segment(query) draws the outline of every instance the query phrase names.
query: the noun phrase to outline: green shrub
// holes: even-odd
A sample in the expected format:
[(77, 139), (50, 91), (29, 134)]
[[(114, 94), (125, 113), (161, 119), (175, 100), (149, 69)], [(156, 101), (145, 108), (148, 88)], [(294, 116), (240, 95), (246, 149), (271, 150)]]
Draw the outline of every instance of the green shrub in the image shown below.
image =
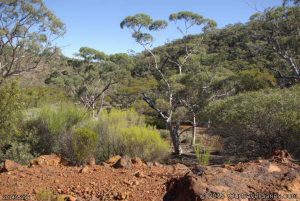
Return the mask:
[(273, 89), (241, 94), (236, 96), (213, 102), (206, 109), (206, 114), (212, 122), (212, 125), (216, 132), (226, 138), (224, 141), (226, 151), (234, 154), (252, 156), (262, 156), (272, 154), (270, 153), (277, 149), (287, 149), (293, 154), (300, 158), (300, 107), (299, 102), (300, 98), (300, 84), (290, 89)]
[(26, 165), (27, 164), (34, 158), (34, 155), (30, 152), (32, 151), (31, 148), (30, 144), (20, 142), (16, 141), (13, 141), (8, 144), (6, 144), (5, 152), (4, 149), (0, 152), (0, 161), (7, 159), (12, 160), (18, 163)]
[(87, 118), (87, 114), (85, 109), (79, 106), (77, 106), (71, 103), (64, 103), (57, 105), (46, 105), (39, 109), (30, 112), (27, 128), (36, 133), (36, 135), (39, 140), (36, 147), (33, 148), (39, 153), (42, 154), (47, 154), (55, 152), (59, 152), (63, 149), (68, 149), (63, 147), (62, 139), (64, 135), (70, 135), (72, 128)]
[(10, 83), (5, 83), (1, 85), (0, 92), (0, 138), (1, 140), (0, 145), (11, 140), (16, 135), (20, 133), (19, 126), (19, 122), (21, 118), (22, 110), (24, 107), (24, 103), (22, 94), (17, 82), (8, 82)]
[(28, 108), (37, 107), (41, 107), (45, 105), (46, 104), (53, 104), (61, 102), (66, 102), (70, 99), (63, 90), (57, 88), (51, 87), (27, 87), (29, 88), (24, 88), (23, 87), (22, 92), (24, 95), (24, 100), (25, 98), (26, 105)]
[(198, 145), (194, 146), (194, 148), (195, 154), (199, 164), (205, 166), (207, 166), (209, 164), (210, 158), (210, 150), (206, 148), (206, 149), (202, 147), (204, 146), (199, 145)]
[(93, 129), (97, 133), (98, 137), (98, 146), (96, 154), (97, 161), (103, 161), (114, 155), (124, 155), (137, 156), (142, 158), (146, 160), (158, 160), (164, 157), (168, 150), (168, 146), (161, 138), (159, 134), (156, 130), (152, 128), (147, 126), (144, 122), (144, 117), (140, 115), (133, 110), (116, 110), (114, 109), (110, 111), (103, 111), (99, 116), (98, 120), (92, 120), (88, 122), (85, 126)]
[(160, 159), (165, 157), (167, 152), (168, 152), (169, 148), (168, 144), (164, 141), (162, 139), (159, 134), (157, 130), (150, 127), (134, 126), (133, 127), (122, 129), (120, 133), (124, 148), (124, 153), (125, 153), (130, 156), (138, 156), (148, 161), (151, 161)]
[(48, 190), (41, 190), (43, 191), (39, 191), (36, 196), (36, 199), (39, 201), (62, 201), (66, 200), (64, 198), (64, 196), (55, 195), (52, 191)]
[(88, 160), (92, 157), (93, 157), (97, 144), (97, 136), (95, 132), (87, 128), (79, 128), (77, 129), (76, 129), (73, 135), (72, 142), (72, 148), (74, 152), (76, 158), (76, 162), (79, 164), (85, 163)]

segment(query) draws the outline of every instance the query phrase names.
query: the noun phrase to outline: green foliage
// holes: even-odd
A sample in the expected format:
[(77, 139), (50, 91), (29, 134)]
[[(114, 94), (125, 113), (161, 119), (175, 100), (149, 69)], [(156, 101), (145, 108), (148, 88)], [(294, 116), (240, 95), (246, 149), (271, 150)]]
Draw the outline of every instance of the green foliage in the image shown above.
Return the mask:
[(206, 31), (214, 29), (217, 25), (218, 24), (214, 21), (209, 19), (207, 19), (200, 15), (189, 11), (182, 11), (180, 12), (171, 14), (169, 17), (169, 20), (177, 22), (177, 21), (182, 20), (185, 22), (185, 33), (184, 30), (181, 30), (182, 34), (186, 35), (186, 31), (190, 28), (195, 25), (204, 25), (203, 27), (203, 31)]
[(122, 129), (120, 133), (124, 148), (124, 153), (125, 153), (130, 156), (138, 156), (148, 161), (155, 161), (155, 160), (164, 158), (168, 152), (169, 148), (168, 144), (162, 140), (157, 130), (154, 129), (150, 127), (133, 126), (135, 127), (126, 128)]
[(94, 153), (96, 149), (97, 144), (97, 137), (96, 133), (91, 130), (87, 128), (79, 128), (77, 129), (76, 129), (72, 137), (72, 147), (76, 157), (76, 162), (80, 164), (84, 163), (92, 157), (93, 157)]
[(92, 128), (97, 133), (98, 137), (98, 147), (96, 153), (97, 160), (101, 161), (105, 160), (114, 155), (122, 155), (137, 156), (145, 159), (146, 160), (158, 160), (163, 158), (167, 153), (168, 149), (168, 145), (160, 138), (159, 134), (156, 130), (152, 128), (147, 126), (144, 122), (144, 117), (139, 115), (133, 110), (125, 110), (123, 111), (114, 109), (109, 112), (105, 110), (100, 115), (98, 120), (92, 120), (87, 123), (86, 127)]
[(46, 105), (38, 110), (30, 111), (28, 115), (29, 121), (27, 127), (33, 131), (31, 132), (35, 132), (39, 140), (37, 144), (34, 148), (37, 152), (43, 154), (47, 154), (57, 152), (61, 149), (60, 144), (60, 140), (64, 134), (69, 133), (73, 128), (73, 127), (87, 118), (86, 110), (81, 107), (73, 105), (72, 103), (64, 103), (57, 105)]
[(225, 143), (225, 148), (229, 153), (252, 156), (262, 156), (267, 155), (278, 149), (287, 149), (296, 156), (300, 156), (299, 144), (300, 140), (300, 112), (299, 103), (300, 93), (299, 86), (296, 86), (290, 89), (272, 89), (242, 94), (222, 100), (216, 101), (210, 104), (206, 109), (206, 113), (217, 133), (226, 138)]
[(158, 31), (166, 28), (168, 24), (166, 21), (162, 20), (153, 21), (153, 19), (148, 15), (143, 13), (139, 13), (133, 16), (127, 16), (120, 24), (121, 29), (127, 28), (133, 31), (132, 37), (136, 40), (136, 42), (140, 44), (145, 46), (149, 45), (153, 42), (153, 38), (149, 31)]
[(30, 161), (34, 158), (34, 155), (30, 152), (32, 152), (30, 144), (22, 142), (18, 142), (17, 140), (14, 140), (2, 148), (2, 151), (0, 151), (0, 161), (7, 159), (12, 160), (16, 162), (21, 164), (28, 165)]
[(0, 87), (0, 138), (1, 140), (0, 145), (6, 141), (8, 141), (12, 139), (14, 135), (20, 134), (19, 133), (19, 122), (22, 114), (22, 110), (24, 107), (24, 102), (22, 94), (17, 82), (9, 82), (11, 83), (6, 83)]
[(51, 87), (29, 87), (27, 88), (23, 88), (22, 91), (23, 95), (24, 93), (24, 98), (26, 103), (26, 107), (28, 108), (37, 107), (41, 107), (46, 104), (53, 104), (61, 102), (66, 102), (71, 98), (68, 98), (65, 92), (60, 89)]
[(64, 196), (55, 195), (52, 191), (48, 190), (39, 190), (41, 191), (37, 192), (36, 199), (39, 201), (62, 201), (66, 200), (64, 198)]
[(18, 1), (12, 0), (1, 1), (0, 10), (1, 15), (0, 36), (1, 40), (0, 47), (0, 61), (1, 65), (0, 72), (0, 80), (5, 79), (21, 72), (28, 71), (36, 68), (53, 54), (57, 50), (51, 44), (54, 39), (64, 34), (65, 30), (65, 26), (46, 6), (42, 0), (33, 0), (35, 1), (23, 0)]
[(99, 51), (92, 48), (86, 47), (82, 47), (79, 49), (79, 53), (77, 55), (84, 59), (85, 62), (89, 62), (105, 60), (107, 57), (104, 53)]
[(200, 145), (195, 145), (194, 148), (195, 154), (199, 164), (205, 166), (207, 166), (209, 164), (210, 158), (211, 157), (210, 154), (210, 150), (206, 148), (207, 149), (202, 148), (204, 147)]

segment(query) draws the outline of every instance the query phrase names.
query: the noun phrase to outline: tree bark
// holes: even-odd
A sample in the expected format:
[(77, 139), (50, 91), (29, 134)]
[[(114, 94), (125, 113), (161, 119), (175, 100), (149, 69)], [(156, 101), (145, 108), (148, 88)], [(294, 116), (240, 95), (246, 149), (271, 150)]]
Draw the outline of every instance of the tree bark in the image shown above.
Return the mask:
[(179, 125), (181, 124), (177, 123), (174, 123), (176, 124), (169, 123), (168, 127), (169, 127), (170, 134), (172, 138), (173, 148), (174, 148), (174, 152), (176, 155), (180, 155), (182, 152), (182, 150), (180, 144), (180, 140)]
[(196, 143), (196, 138), (197, 126), (196, 117), (197, 116), (193, 115), (193, 124), (192, 139), (192, 145), (195, 145)]

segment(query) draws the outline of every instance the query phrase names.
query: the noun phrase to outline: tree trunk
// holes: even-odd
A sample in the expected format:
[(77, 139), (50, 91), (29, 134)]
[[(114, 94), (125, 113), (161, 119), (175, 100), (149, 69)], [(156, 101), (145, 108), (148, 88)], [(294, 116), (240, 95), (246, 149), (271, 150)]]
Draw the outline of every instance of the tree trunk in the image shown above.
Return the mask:
[(169, 123), (168, 127), (172, 138), (172, 140), (174, 151), (176, 155), (180, 155), (182, 152), (182, 150), (180, 144), (180, 140), (179, 127), (179, 123), (174, 124), (170, 123)]
[(197, 116), (193, 115), (193, 124), (192, 139), (192, 145), (195, 145), (196, 141), (196, 137), (197, 127), (196, 117)]

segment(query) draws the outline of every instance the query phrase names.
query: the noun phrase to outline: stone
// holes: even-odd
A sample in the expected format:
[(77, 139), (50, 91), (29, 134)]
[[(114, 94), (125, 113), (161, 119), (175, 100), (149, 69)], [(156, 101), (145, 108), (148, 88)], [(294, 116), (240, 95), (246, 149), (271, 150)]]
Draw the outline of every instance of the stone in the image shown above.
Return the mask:
[(19, 170), (23, 168), (23, 166), (11, 160), (5, 160), (4, 163), (2, 170), (2, 171), (7, 172), (9, 172), (15, 170)]
[(278, 165), (270, 164), (268, 168), (268, 170), (270, 173), (275, 172), (281, 172), (281, 169), (277, 166)]
[(94, 157), (91, 157), (87, 162), (88, 165), (92, 166), (96, 165), (96, 161)]
[(140, 178), (145, 178), (146, 177), (143, 173), (138, 171), (139, 172), (134, 173), (134, 176)]
[(89, 171), (89, 170), (88, 166), (86, 166), (82, 167), (79, 171), (79, 173), (88, 173)]
[(163, 165), (158, 162), (154, 162), (153, 165), (157, 167), (163, 167)]
[(122, 158), (122, 157), (118, 155), (114, 156), (113, 156), (109, 158), (106, 162), (106, 163), (110, 165), (114, 165), (117, 161), (120, 161), (118, 160)]
[(143, 161), (138, 157), (135, 157), (131, 159), (132, 163), (136, 165), (140, 166), (144, 165)]
[(66, 164), (66, 162), (64, 159), (62, 162), (62, 158), (59, 156), (55, 154), (51, 154), (49, 155), (44, 155), (40, 156), (37, 158), (33, 159), (30, 163), (31, 166), (35, 165), (46, 166), (57, 166), (63, 163), (64, 164)]
[(121, 158), (112, 166), (115, 168), (123, 168), (128, 169), (132, 167), (132, 164), (131, 159), (127, 156), (125, 156)]
[(119, 192), (115, 194), (114, 198), (118, 200), (125, 200), (129, 198), (130, 193), (128, 192)]
[(77, 200), (76, 197), (69, 195), (67, 196), (65, 196), (64, 199), (66, 201), (76, 201)]
[(146, 163), (147, 167), (153, 167), (153, 163), (152, 162), (148, 162)]
[(101, 162), (100, 165), (105, 167), (110, 168), (110, 165), (109, 164), (105, 162)]

